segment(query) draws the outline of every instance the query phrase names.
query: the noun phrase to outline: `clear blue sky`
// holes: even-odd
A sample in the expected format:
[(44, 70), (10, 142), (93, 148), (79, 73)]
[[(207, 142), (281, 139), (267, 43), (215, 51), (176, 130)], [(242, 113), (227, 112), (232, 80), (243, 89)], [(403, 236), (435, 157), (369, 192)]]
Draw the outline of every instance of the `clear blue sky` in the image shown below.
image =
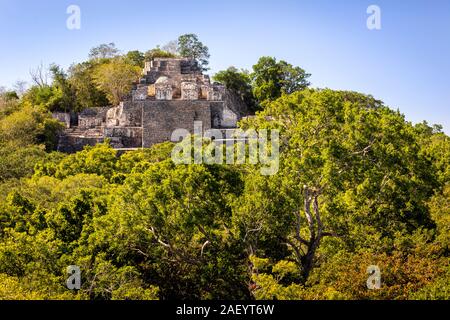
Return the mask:
[[(146, 50), (174, 39), (184, 33), (196, 33), (210, 49), (211, 56), (210, 63), (212, 73), (232, 65), (250, 69), (260, 56), (269, 55), (302, 67), (312, 74), (311, 80), (314, 87), (353, 90), (371, 94), (394, 109), (399, 109), (411, 122), (425, 121), (442, 124), (446, 132), (450, 132), (450, 0), (385, 1), (373, 0), (346, 1), (320, 0), (172, 0), (168, 1), (112, 0), (0, 0), (0, 86), (10, 86), (17, 80), (29, 80), (29, 70), (42, 62), (46, 64), (56, 63), (66, 68), (72, 63), (86, 60), (90, 48), (101, 43), (114, 42), (124, 52), (135, 49)], [(73, 3), (81, 8), (81, 30), (66, 29), (67, 7)], [(381, 30), (367, 30), (367, 7), (372, 4), (378, 5), (381, 10)]]

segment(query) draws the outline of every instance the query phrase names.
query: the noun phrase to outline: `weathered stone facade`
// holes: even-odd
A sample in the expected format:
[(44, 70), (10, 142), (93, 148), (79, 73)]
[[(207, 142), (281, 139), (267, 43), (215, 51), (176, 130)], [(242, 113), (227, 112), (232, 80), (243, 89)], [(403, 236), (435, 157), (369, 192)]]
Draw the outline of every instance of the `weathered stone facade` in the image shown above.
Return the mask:
[(196, 61), (192, 59), (157, 58), (145, 64), (143, 76), (132, 91), (129, 100), (124, 101), (115, 107), (88, 109), (76, 115), (75, 120), (66, 114), (55, 114), (54, 117), (65, 123), (67, 128), (60, 138), (59, 150), (65, 152), (72, 152), (81, 150), (84, 145), (92, 145), (108, 138), (115, 149), (131, 149), (151, 146), (154, 144), (169, 141), (174, 130), (179, 129), (186, 129), (193, 133), (194, 121), (201, 121), (203, 130), (213, 128), (224, 129), (236, 127), (238, 121), (248, 114), (247, 108), (241, 99), (222, 85), (210, 82), (209, 76), (203, 74)]
[(202, 121), (204, 130), (211, 128), (211, 110), (209, 101), (195, 101), (173, 100), (171, 101), (159, 101), (152, 103), (146, 102), (143, 111), (143, 147), (149, 147), (154, 144), (163, 142), (170, 141), (172, 132), (177, 129), (184, 129), (189, 130), (192, 134), (194, 127), (194, 121)]

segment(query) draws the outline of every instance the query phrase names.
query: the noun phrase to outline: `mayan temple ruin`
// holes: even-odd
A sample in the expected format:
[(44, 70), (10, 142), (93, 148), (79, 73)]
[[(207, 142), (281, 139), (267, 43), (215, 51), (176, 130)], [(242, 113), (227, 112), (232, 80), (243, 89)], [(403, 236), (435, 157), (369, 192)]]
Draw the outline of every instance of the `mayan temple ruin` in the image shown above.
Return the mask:
[(177, 129), (186, 129), (193, 133), (194, 121), (201, 121), (203, 130), (214, 128), (225, 131), (235, 128), (239, 120), (248, 114), (248, 109), (239, 97), (221, 84), (211, 83), (209, 76), (204, 74), (195, 59), (183, 58), (157, 58), (145, 64), (142, 77), (134, 87), (131, 93), (118, 106), (87, 109), (77, 114), (61, 113), (55, 113), (54, 117), (65, 123), (66, 128), (59, 138), (58, 150), (64, 152), (75, 152), (80, 150), (86, 145), (94, 145), (109, 139), (112, 147), (121, 150), (149, 147), (155, 144), (171, 140), (172, 132)]

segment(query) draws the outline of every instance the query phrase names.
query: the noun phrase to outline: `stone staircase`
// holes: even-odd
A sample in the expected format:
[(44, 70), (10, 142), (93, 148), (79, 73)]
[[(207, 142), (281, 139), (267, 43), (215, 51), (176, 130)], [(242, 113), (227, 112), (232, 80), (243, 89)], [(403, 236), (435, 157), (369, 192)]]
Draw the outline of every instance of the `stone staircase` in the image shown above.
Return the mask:
[(61, 152), (73, 153), (82, 150), (84, 146), (89, 145), (93, 146), (104, 141), (106, 138), (110, 140), (110, 145), (115, 149), (123, 149), (125, 148), (123, 144), (122, 137), (113, 136), (109, 137), (105, 137), (104, 128), (102, 127), (98, 127), (86, 129), (77, 127), (73, 127), (65, 130), (59, 137), (58, 146), (57, 150)]

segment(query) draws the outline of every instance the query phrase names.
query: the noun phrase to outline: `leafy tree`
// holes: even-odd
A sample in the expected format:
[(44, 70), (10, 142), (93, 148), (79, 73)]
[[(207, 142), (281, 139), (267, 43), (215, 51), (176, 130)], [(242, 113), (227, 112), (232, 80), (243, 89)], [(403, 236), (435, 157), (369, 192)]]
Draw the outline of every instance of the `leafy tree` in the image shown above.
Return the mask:
[[(170, 160), (150, 164), (144, 172), (137, 171), (128, 176), (123, 186), (119, 188), (109, 213), (96, 221), (95, 226), (96, 232), (90, 242), (108, 250), (119, 261), (126, 259), (140, 265), (148, 265), (141, 272), (155, 279), (160, 291), (160, 298), (223, 298), (231, 296), (245, 297), (246, 289), (244, 280), (246, 275), (246, 264), (235, 250), (240, 248), (229, 237), (226, 225), (229, 224), (230, 212), (226, 202), (226, 197), (232, 197), (234, 188), (231, 184), (233, 173), (227, 173), (225, 169), (200, 166), (174, 166)], [(151, 263), (155, 258), (158, 263), (152, 267)], [(227, 180), (217, 179), (221, 176)]]
[[(444, 258), (423, 257), (398, 251), (387, 253), (370, 252), (366, 249), (354, 253), (340, 252), (327, 261), (322, 267), (315, 270), (306, 289), (303, 297), (307, 299), (382, 299), (386, 300), (399, 299), (408, 299), (412, 292), (416, 292), (432, 283), (445, 275), (445, 267), (446, 262)], [(379, 289), (373, 290), (367, 290), (368, 273), (366, 268), (371, 265), (379, 266), (381, 273), (381, 285)]]
[(18, 100), (19, 98), (19, 97), (15, 91), (6, 91), (1, 94), (1, 98), (2, 100), (7, 102), (13, 100)]
[(54, 111), (59, 110), (62, 103), (63, 97), (63, 93), (61, 89), (56, 86), (45, 85), (41, 86), (32, 86), (25, 94), (22, 101), (30, 105), (43, 107), (49, 111)]
[(50, 71), (53, 77), (53, 85), (61, 94), (59, 105), (56, 110), (55, 108), (51, 111), (62, 111), (67, 112), (76, 110), (76, 93), (74, 89), (71, 85), (67, 78), (67, 76), (63, 70), (57, 65), (54, 64), (50, 66)]
[(449, 268), (447, 268), (447, 272), (432, 282), (421, 288), (417, 291), (410, 294), (409, 299), (416, 300), (450, 300), (450, 290), (449, 286), (450, 272)]
[(2, 285), (0, 288), (0, 300), (37, 300), (44, 299), (35, 291), (31, 290), (25, 285), (23, 285), (18, 277), (12, 277), (5, 274), (0, 274), (0, 281)]
[(171, 153), (173, 149), (174, 144), (170, 142), (166, 142), (152, 146), (153, 147), (140, 150), (136, 150), (132, 152), (128, 152), (120, 156), (116, 164), (117, 175), (129, 174), (135, 171), (140, 172), (144, 171), (148, 168), (151, 163), (160, 162), (166, 160), (171, 157)]
[(92, 81), (88, 77), (84, 77), (81, 82), (75, 77), (80, 75), (73, 72), (75, 67), (71, 67), (68, 76), (62, 68), (57, 65), (53, 64), (49, 67), (49, 72), (53, 78), (51, 85), (45, 84), (41, 84), (33, 86), (24, 94), (23, 101), (27, 102), (32, 105), (45, 107), (48, 110), (53, 112), (56, 111), (68, 112), (73, 111), (80, 111), (86, 107), (85, 102), (85, 94), (82, 89), (85, 87), (93, 87)]
[(250, 260), (252, 265), (252, 292), (256, 299), (261, 300), (270, 300), (274, 299), (281, 300), (300, 300), (305, 299), (306, 291), (302, 285), (294, 283), (287, 285), (283, 285), (283, 281), (296, 274), (297, 272), (295, 263), (283, 260), (278, 262), (272, 266), (269, 259), (265, 258), (259, 258), (255, 256), (250, 256)]
[(419, 135), (421, 149), (421, 154), (427, 158), (432, 163), (434, 168), (437, 172), (439, 180), (443, 186), (449, 181), (450, 177), (450, 138), (446, 134), (442, 132), (442, 127), (437, 125), (430, 126), (425, 122), (415, 125), (415, 128)]
[(431, 199), (429, 203), (430, 213), (433, 219), (437, 226), (436, 233), (436, 241), (444, 251), (448, 254), (450, 247), (450, 184), (447, 183), (444, 188), (442, 192), (437, 192)]
[(32, 145), (26, 146), (15, 141), (0, 143), (0, 183), (10, 179), (19, 179), (23, 177), (28, 177), (32, 175), (34, 171), (34, 167), (37, 163), (46, 158), (46, 155), (44, 146), (40, 146)]
[(87, 146), (84, 150), (64, 158), (58, 165), (54, 172), (54, 176), (61, 179), (70, 176), (83, 173), (86, 174), (95, 174), (104, 177), (109, 180), (113, 176), (115, 169), (115, 164), (117, 160), (116, 155), (116, 151), (110, 147), (106, 142), (102, 144), (97, 144), (95, 147)]
[(117, 105), (130, 91), (134, 82), (138, 79), (141, 71), (139, 67), (134, 66), (127, 63), (121, 59), (112, 59), (109, 63), (98, 65), (95, 70), (93, 78), (97, 88), (105, 93), (112, 105)]
[(72, 65), (69, 69), (69, 76), (68, 80), (70, 84), (74, 89), (76, 93), (76, 110), (80, 111), (86, 108), (101, 107), (108, 105), (108, 100), (105, 93), (98, 89), (94, 81), (94, 72), (99, 63), (89, 61)]
[(37, 107), (33, 107), (27, 104), (23, 108), (15, 112), (14, 112), (0, 120), (0, 135), (2, 138), (2, 142), (12, 141), (16, 143), (16, 146), (26, 146), (34, 143), (36, 144), (43, 143), (48, 151), (54, 150), (56, 146), (58, 133), (62, 128), (62, 124), (58, 121), (52, 118), (50, 114), (43, 110)]
[(207, 65), (209, 64), (209, 60), (210, 56), (208, 47), (202, 43), (199, 39), (197, 35), (193, 34), (183, 34), (178, 39), (178, 52), (182, 57), (191, 58), (197, 60), (197, 61), (204, 71), (208, 70)]
[[(260, 175), (261, 165), (175, 165), (170, 158), (174, 144), (166, 143), (120, 155), (106, 142), (70, 155), (53, 152), (61, 124), (51, 117), (50, 110), (74, 110), (107, 105), (107, 97), (115, 104), (128, 92), (139, 73), (144, 58), (175, 57), (175, 42), (167, 47), (150, 50), (145, 56), (136, 50), (119, 57), (114, 45), (105, 45), (93, 50), (90, 61), (71, 66), (67, 75), (60, 67), (52, 66), (53, 80), (49, 85), (44, 67), (34, 73), (35, 84), (22, 96), (0, 88), (0, 283), (0, 299), (372, 299), (449, 299), (449, 210), (450, 140), (439, 125), (430, 126), (425, 122), (412, 126), (399, 112), (392, 111), (374, 97), (349, 91), (302, 89), (308, 86), (307, 75), (302, 69), (269, 57), (262, 57), (251, 74), (232, 68), (219, 72), (214, 78), (235, 92), (250, 106), (256, 99), (265, 109), (240, 123), (242, 129), (280, 130), (279, 172), (271, 176)], [(81, 290), (74, 292), (64, 287), (68, 265), (79, 265), (84, 273)], [(183, 35), (187, 55), (200, 61), (207, 50), (195, 35)], [(382, 284), (379, 290), (367, 290), (368, 265), (376, 265), (381, 269)]]
[(20, 104), (18, 100), (16, 99), (8, 99), (0, 94), (0, 119), (20, 109)]
[(106, 44), (102, 44), (98, 46), (91, 49), (89, 55), (89, 59), (92, 60), (97, 60), (108, 59), (113, 58), (118, 56), (119, 52), (114, 43), (110, 42), (112, 43)]
[(250, 119), (243, 125), (281, 130), (282, 140), (280, 162), (280, 170), (277, 175), (268, 177), (249, 175), (246, 181), (246, 191), (236, 208), (236, 220), (247, 240), (252, 252), (259, 252), (282, 259), (288, 257), (296, 262), (305, 284), (314, 267), (320, 247), (327, 237), (336, 237), (335, 243), (355, 251), (359, 247), (389, 246), (389, 242), (385, 243), (386, 238), (393, 240), (398, 232), (411, 232), (418, 228), (432, 228), (433, 226), (426, 204), (437, 185), (435, 175), (428, 170), (429, 164), (428, 160), (418, 155), (420, 149), (414, 129), (404, 121), (403, 117), (385, 107), (369, 107), (359, 102), (364, 100), (364, 95), (328, 90), (307, 90), (285, 96), (267, 105), (265, 110), (254, 119)]
[(132, 65), (138, 67), (143, 68), (144, 66), (145, 57), (144, 53), (141, 52), (137, 50), (133, 50), (135, 51), (129, 51), (124, 57), (125, 60)]
[(253, 91), (254, 95), (259, 102), (272, 101), (278, 98), (283, 94), (289, 94), (304, 89), (310, 85), (307, 79), (311, 76), (299, 67), (295, 67), (288, 63), (282, 60), (278, 61), (274, 58), (270, 57), (261, 57), (257, 63), (253, 67), (253, 72), (251, 76), (253, 81)]
[(17, 80), (13, 86), (14, 90), (19, 98), (21, 98), (27, 90), (28, 86), (28, 84), (27, 82), (22, 80)]

